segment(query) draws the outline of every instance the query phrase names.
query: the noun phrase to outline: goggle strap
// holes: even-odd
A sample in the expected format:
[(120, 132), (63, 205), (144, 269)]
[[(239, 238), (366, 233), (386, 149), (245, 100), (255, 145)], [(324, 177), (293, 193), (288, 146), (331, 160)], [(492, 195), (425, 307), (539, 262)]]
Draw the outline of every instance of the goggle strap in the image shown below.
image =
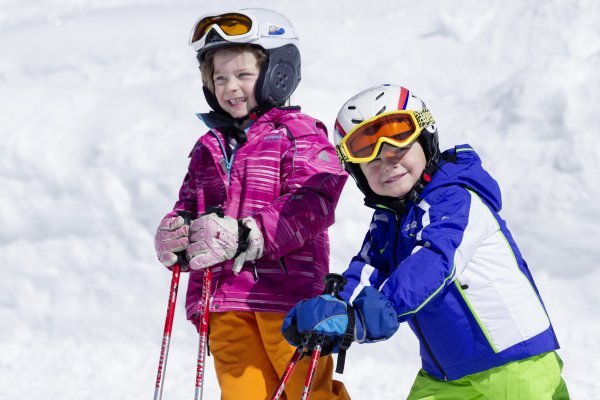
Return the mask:
[(345, 150), (343, 146), (339, 145), (336, 145), (335, 148), (338, 158), (339, 159), (341, 163), (347, 162), (349, 161), (349, 157), (347, 155)]
[(430, 111), (426, 108), (414, 112), (415, 117), (421, 129), (427, 126), (429, 126), (435, 124), (435, 121)]

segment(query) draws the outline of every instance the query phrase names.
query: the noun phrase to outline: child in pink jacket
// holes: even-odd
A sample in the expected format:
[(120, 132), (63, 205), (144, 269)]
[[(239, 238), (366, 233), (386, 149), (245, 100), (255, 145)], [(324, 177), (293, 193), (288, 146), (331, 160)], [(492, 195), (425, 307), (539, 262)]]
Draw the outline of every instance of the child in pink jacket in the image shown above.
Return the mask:
[[(299, 107), (284, 106), (300, 81), (300, 58), (297, 35), (287, 18), (276, 12), (264, 9), (244, 9), (228, 13), (201, 17), (193, 29), (190, 44), (197, 53), (204, 85), (204, 94), (213, 111), (199, 116), (210, 131), (199, 138), (191, 153), (189, 167), (173, 210), (160, 223), (155, 242), (158, 257), (166, 267), (176, 262), (175, 253), (186, 249), (191, 269), (186, 302), (187, 316), (196, 326), (201, 312), (202, 281), (206, 268), (212, 268), (213, 276), (210, 309), (210, 342), (223, 399), (265, 399), (273, 393), (295, 349), (279, 333), (285, 314), (300, 300), (320, 294), (323, 289), (323, 278), (329, 268), (329, 244), (327, 229), (334, 221), (334, 211), (347, 176), (337, 161), (335, 150), (328, 140), (325, 125), (302, 112)], [(344, 384), (332, 380), (333, 361), (330, 356), (321, 358), (310, 399), (349, 399)], [(299, 366), (286, 387), (287, 398), (300, 398), (308, 363), (307, 357)], [(176, 212), (187, 211), (198, 217), (188, 227)], [(240, 232), (250, 229), (247, 238), (240, 239)], [(216, 208), (223, 213), (209, 213)]]

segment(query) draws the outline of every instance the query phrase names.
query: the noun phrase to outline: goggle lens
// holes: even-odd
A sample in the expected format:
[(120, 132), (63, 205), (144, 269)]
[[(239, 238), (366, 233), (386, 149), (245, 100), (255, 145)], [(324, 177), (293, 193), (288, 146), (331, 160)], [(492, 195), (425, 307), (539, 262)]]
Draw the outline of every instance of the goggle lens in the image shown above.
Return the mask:
[(345, 144), (350, 157), (361, 159), (371, 157), (377, 149), (380, 139), (385, 138), (391, 139), (392, 142), (399, 147), (405, 146), (411, 143), (420, 134), (420, 129), (416, 126), (413, 118), (408, 114), (391, 114), (380, 118), (359, 128), (350, 134)]
[(204, 18), (197, 23), (191, 42), (195, 42), (201, 39), (209, 31), (212, 26), (216, 25), (226, 34), (230, 36), (237, 36), (246, 34), (252, 29), (252, 20), (248, 17), (242, 14), (234, 13), (229, 13), (222, 15)]

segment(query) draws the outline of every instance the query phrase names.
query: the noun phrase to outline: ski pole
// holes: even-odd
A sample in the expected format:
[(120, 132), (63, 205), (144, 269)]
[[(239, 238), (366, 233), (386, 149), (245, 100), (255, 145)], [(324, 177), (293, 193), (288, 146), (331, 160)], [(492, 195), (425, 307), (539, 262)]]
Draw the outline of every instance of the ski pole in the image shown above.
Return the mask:
[(303, 358), (304, 354), (304, 350), (307, 344), (310, 335), (306, 335), (303, 339), (301, 343), (297, 348), (287, 366), (277, 388), (271, 398), (271, 400), (278, 400), (283, 393), (285, 386), (289, 380), (293, 372), (299, 361)]
[[(315, 374), (318, 366), (318, 362), (321, 354), (324, 338), (322, 335), (317, 336), (316, 344), (312, 351), (312, 355), (307, 374), (301, 400), (307, 400), (309, 395)], [(328, 294), (335, 297), (339, 297), (339, 292), (347, 282), (346, 278), (338, 274), (331, 273), (326, 275), (324, 279), (326, 284), (326, 287), (323, 293)]]
[[(284, 390), (285, 386), (289, 380), (298, 362), (303, 358), (305, 350), (312, 335), (306, 335), (296, 350), (286, 368), (278, 386), (270, 400), (279, 400)], [(322, 336), (317, 336), (316, 344), (312, 351), (311, 359), (301, 399), (306, 400), (308, 397), (312, 383), (318, 364), (324, 340)], [(329, 294), (338, 298), (338, 293), (343, 287), (347, 283), (347, 279), (341, 275), (332, 273), (326, 275), (324, 279), (326, 286), (323, 294)]]
[[(165, 322), (157, 375), (154, 396), (154, 400), (160, 400), (162, 396), (168, 356), (176, 303), (180, 276), (182, 266), (187, 263), (185, 250), (177, 253), (177, 260), (172, 269), (172, 276), (167, 311)], [(191, 212), (181, 211), (177, 213), (184, 218), (184, 223), (189, 224)]]
[(318, 336), (315, 346), (312, 351), (312, 354), (310, 362), (309, 367), (305, 381), (304, 388), (301, 396), (301, 400), (307, 400), (309, 395), (312, 384), (318, 365), (318, 363), (321, 353), (323, 342), (324, 341), (323, 336)]
[(199, 322), (199, 341), (197, 365), (196, 377), (195, 394), (194, 400), (201, 400), (203, 396), (203, 386), (208, 339), (209, 321), (209, 310), (210, 296), (212, 281), (212, 268), (206, 268), (204, 273), (203, 284), (202, 301), (203, 309), (201, 318)]
[[(209, 267), (204, 270), (203, 284), (201, 301), (202, 303), (202, 315), (199, 324), (199, 340), (197, 364), (195, 392), (194, 400), (201, 400), (203, 396), (203, 385), (205, 370), (205, 363), (208, 346), (209, 315), (212, 280), (212, 269)], [(205, 215), (212, 213), (216, 213), (221, 219), (224, 215), (223, 210), (219, 207), (208, 207), (205, 211)]]

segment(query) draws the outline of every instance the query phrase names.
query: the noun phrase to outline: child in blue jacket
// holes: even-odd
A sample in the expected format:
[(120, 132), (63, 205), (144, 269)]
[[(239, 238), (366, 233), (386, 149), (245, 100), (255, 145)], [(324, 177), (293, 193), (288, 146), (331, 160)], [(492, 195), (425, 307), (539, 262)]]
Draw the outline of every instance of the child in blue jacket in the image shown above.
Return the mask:
[(480, 158), (469, 145), (461, 145), (441, 153), (434, 119), (422, 101), (405, 88), (393, 85), (381, 85), (362, 91), (344, 104), (335, 123), (336, 147), (339, 158), (365, 195), (365, 205), (376, 209), (361, 249), (344, 273), (348, 281), (339, 298), (323, 295), (298, 303), (285, 319), (282, 331), (291, 344), (298, 345), (298, 339), (307, 334), (317, 334), (325, 337), (326, 351), (337, 351), (345, 334), (352, 334), (357, 342), (370, 342), (387, 339), (396, 331), (400, 322), (407, 322), (419, 340), (422, 365), (408, 399), (568, 399), (568, 392), (561, 375), (562, 363), (555, 351), (559, 346), (551, 323), (527, 265), (500, 214), (501, 196), (497, 182), (482, 168)]

